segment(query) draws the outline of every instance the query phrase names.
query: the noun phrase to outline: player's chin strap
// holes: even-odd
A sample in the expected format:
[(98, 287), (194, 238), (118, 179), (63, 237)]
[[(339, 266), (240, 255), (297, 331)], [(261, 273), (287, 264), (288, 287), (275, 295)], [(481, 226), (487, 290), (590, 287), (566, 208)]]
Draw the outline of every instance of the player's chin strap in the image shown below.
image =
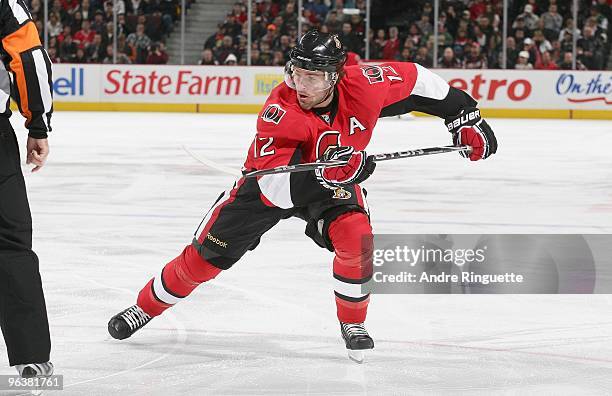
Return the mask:
[(315, 108), (322, 103), (323, 103), (329, 99), (330, 97), (334, 92), (335, 87), (335, 83), (333, 83), (329, 89), (328, 92), (324, 98), (319, 102), (312, 107)]

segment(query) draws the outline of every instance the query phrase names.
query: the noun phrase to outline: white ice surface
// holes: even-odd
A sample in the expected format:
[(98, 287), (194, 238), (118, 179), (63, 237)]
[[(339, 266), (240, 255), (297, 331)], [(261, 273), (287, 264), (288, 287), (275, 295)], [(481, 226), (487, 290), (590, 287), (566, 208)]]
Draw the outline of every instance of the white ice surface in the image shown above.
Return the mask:
[[(65, 376), (66, 390), (48, 395), (291, 394), (539, 394), (609, 394), (612, 387), (612, 298), (607, 295), (373, 295), (367, 325), (377, 344), (362, 366), (349, 361), (340, 338), (332, 291), (331, 254), (318, 248), (304, 234), (301, 220), (285, 220), (262, 238), (261, 246), (215, 280), (199, 287), (193, 294), (125, 342), (112, 340), (105, 330), (109, 317), (133, 303), (138, 290), (188, 243), (201, 218), (218, 194), (231, 185), (233, 178), (201, 166), (182, 149), (182, 145), (225, 166), (240, 169), (254, 132), (255, 116), (171, 114), (55, 113), (49, 164), (39, 173), (26, 175), (34, 221), (35, 250), (40, 256), (53, 342), (52, 357), (57, 373)], [(551, 121), (491, 119), (499, 140), (499, 152), (493, 159), (473, 164), (452, 154), (380, 163), (373, 177), (366, 182), (375, 233), (612, 233), (612, 126), (611, 122), (557, 120)], [(413, 121), (383, 120), (375, 130), (371, 153), (451, 143), (440, 120), (419, 118)], [(4, 348), (0, 344), (0, 374), (11, 374)], [(14, 116), (23, 146), (25, 138), (21, 120)]]

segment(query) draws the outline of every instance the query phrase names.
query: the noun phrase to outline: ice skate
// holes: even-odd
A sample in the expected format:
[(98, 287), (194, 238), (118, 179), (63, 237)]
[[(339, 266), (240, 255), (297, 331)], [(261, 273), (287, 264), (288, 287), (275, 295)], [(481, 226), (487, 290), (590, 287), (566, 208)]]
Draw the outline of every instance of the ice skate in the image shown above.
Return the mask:
[(39, 376), (47, 377), (52, 375), (54, 370), (54, 366), (50, 361), (45, 363), (35, 363), (16, 365), (15, 367), (22, 378), (31, 378)]
[(108, 324), (108, 330), (111, 336), (116, 339), (122, 340), (130, 337), (138, 330), (146, 325), (152, 318), (137, 305), (134, 305), (112, 317)]
[(370, 349), (374, 349), (374, 343), (372, 339), (365, 328), (363, 323), (346, 323), (340, 322), (341, 328), (341, 333), (346, 345), (348, 352), (349, 359), (361, 364), (364, 360), (364, 350)]

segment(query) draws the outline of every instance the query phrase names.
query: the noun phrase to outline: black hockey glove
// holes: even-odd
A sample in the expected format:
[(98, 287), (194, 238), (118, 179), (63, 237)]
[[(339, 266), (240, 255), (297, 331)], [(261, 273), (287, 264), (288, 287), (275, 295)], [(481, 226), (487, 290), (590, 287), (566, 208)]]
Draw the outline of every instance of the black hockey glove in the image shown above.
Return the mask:
[(357, 184), (364, 181), (373, 173), (376, 166), (373, 156), (367, 156), (366, 151), (359, 151), (355, 152), (353, 147), (347, 146), (341, 146), (327, 151), (321, 160), (326, 161), (339, 160), (348, 161), (347, 165), (336, 167), (330, 167), (322, 169), (316, 171), (317, 176), (323, 179), (325, 183), (335, 186), (340, 186)]
[(473, 150), (469, 153), (463, 152), (459, 153), (464, 157), (474, 161), (484, 159), (497, 152), (497, 140), (491, 128), (486, 121), (481, 118), (479, 109), (472, 107), (463, 110), (457, 115), (445, 119), (445, 124), (448, 130), (452, 133), (454, 145), (470, 145)]

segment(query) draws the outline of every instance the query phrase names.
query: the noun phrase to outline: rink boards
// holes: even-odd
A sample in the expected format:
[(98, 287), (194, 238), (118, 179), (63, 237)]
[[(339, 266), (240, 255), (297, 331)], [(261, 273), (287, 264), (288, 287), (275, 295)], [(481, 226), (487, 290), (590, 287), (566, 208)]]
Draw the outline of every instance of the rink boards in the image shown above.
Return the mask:
[[(93, 65), (55, 64), (53, 71), (54, 106), (58, 110), (192, 112), (211, 113), (257, 113), (272, 89), (283, 80), (283, 69), (279, 67), (135, 65)], [(612, 119), (612, 71), (532, 71), (504, 70), (460, 70), (440, 69), (435, 71), (453, 86), (464, 90), (477, 100), (485, 115), (491, 117), (549, 118), (579, 118)]]

